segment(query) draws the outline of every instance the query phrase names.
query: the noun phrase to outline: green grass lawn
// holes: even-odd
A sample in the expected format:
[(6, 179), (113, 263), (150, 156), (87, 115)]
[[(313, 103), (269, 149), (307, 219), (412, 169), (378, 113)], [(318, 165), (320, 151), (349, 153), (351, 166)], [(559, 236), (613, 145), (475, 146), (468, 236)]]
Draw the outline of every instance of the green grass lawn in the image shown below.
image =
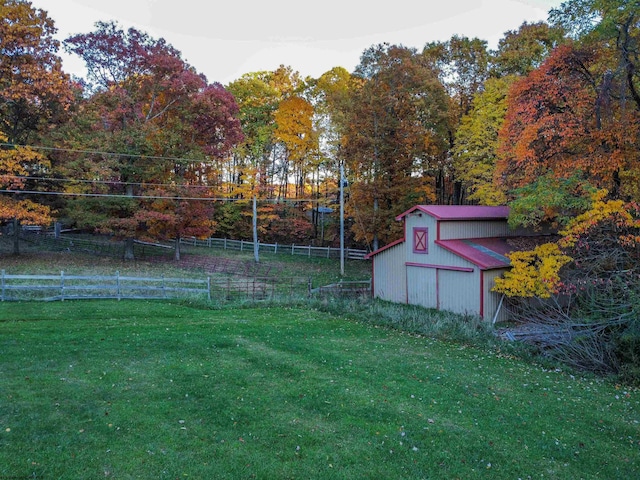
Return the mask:
[(496, 352), (450, 344), (300, 308), (270, 308), (209, 310), (177, 303), (120, 301), (0, 304), (0, 478), (85, 479), (109, 478), (178, 479), (386, 479), (459, 478), (632, 479), (640, 473), (640, 393), (590, 377), (584, 378), (538, 367)]

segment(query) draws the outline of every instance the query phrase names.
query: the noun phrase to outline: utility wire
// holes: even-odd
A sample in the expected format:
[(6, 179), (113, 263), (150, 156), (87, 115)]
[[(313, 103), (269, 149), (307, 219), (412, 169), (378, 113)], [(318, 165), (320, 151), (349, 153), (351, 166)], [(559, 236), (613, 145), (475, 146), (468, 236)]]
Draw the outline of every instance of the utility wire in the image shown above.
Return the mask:
[(147, 187), (175, 187), (200, 188), (217, 188), (209, 185), (173, 184), (161, 183), (131, 182), (116, 181), (104, 180), (97, 180), (75, 179), (66, 178), (44, 177), (31, 176), (9, 175), (4, 175), (4, 178), (9, 178), (21, 180), (28, 180), (52, 182), (82, 183), (87, 184), (126, 185), (135, 185)]
[(165, 160), (185, 162), (207, 163), (208, 159), (193, 159), (177, 157), (171, 157), (148, 155), (123, 153), (94, 150), (73, 149), (57, 147), (50, 147), (34, 145), (27, 145), (7, 143), (0, 143), (0, 146), (5, 147), (14, 147), (29, 148), (35, 150), (55, 151), (59, 152), (78, 153), (109, 156), (117, 156), (135, 158), (157, 160)]
[(247, 199), (240, 199), (213, 197), (192, 197), (172, 196), (150, 195), (137, 195), (115, 194), (87, 193), (63, 192), (42, 191), (20, 190), (15, 190), (1, 189), (0, 193), (19, 194), (47, 195), (54, 196), (92, 197), (104, 197), (130, 199), (155, 199), (178, 200), (189, 200), (212, 201), (234, 201), (249, 200)]
[[(88, 193), (63, 192), (43, 191), (21, 190), (0, 189), (0, 193), (15, 194), (13, 195), (22, 194), (38, 195), (61, 196), (86, 197), (104, 197), (128, 199), (155, 199), (178, 200), (213, 201), (224, 202), (250, 201), (250, 198), (207, 197), (192, 197), (172, 196), (150, 195), (136, 195), (114, 194)], [(319, 203), (325, 199), (311, 199), (286, 198), (282, 199), (260, 199), (260, 203), (290, 203), (294, 202)]]

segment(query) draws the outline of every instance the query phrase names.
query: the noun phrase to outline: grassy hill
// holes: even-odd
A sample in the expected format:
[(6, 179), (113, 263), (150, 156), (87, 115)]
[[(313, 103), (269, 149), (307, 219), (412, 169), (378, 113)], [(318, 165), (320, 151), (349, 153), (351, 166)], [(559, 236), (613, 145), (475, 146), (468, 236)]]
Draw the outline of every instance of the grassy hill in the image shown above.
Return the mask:
[[(0, 235), (0, 267), (10, 273), (33, 274), (54, 274), (63, 271), (70, 274), (111, 274), (118, 270), (121, 274), (152, 275), (184, 275), (186, 271), (204, 275), (206, 271), (202, 268), (189, 266), (188, 259), (196, 257), (208, 257), (212, 259), (226, 259), (230, 261), (252, 265), (254, 261), (252, 253), (203, 247), (183, 247), (183, 264), (172, 261), (172, 252), (162, 249), (148, 247), (139, 249), (139, 259), (135, 261), (124, 261), (116, 257), (86, 253), (81, 250), (22, 240), (20, 244), (21, 255), (13, 256), (13, 239)], [(345, 262), (345, 276), (341, 277), (339, 260), (297, 255), (260, 253), (260, 271), (281, 277), (306, 277), (311, 279), (314, 286), (321, 286), (342, 280), (365, 280), (371, 277), (371, 263), (367, 260), (349, 260)], [(104, 249), (110, 248), (109, 242), (98, 237), (90, 241), (104, 241)], [(87, 241), (87, 237), (78, 237), (75, 243)], [(163, 262), (153, 261), (162, 258)]]
[(380, 327), (367, 317), (356, 321), (310, 308), (289, 307), (213, 309), (183, 303), (121, 301), (0, 304), (0, 349), (2, 353), (0, 403), (0, 476), (26, 478), (257, 478), (360, 479), (477, 478), (634, 479), (640, 469), (640, 393), (588, 376), (574, 376), (557, 369), (547, 369), (514, 358), (497, 349), (482, 349)]

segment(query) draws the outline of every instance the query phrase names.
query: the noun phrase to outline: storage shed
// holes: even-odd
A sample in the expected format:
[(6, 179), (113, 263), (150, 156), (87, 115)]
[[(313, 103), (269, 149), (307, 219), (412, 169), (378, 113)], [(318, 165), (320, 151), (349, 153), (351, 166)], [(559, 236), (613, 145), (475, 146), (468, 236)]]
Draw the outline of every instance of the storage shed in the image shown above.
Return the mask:
[(411, 304), (450, 311), (462, 314), (477, 314), (488, 320), (502, 320), (505, 314), (504, 309), (500, 309), (501, 295), (491, 291), (495, 278), (503, 274), (509, 267), (509, 260), (505, 255), (514, 249), (511, 245), (510, 238), (521, 236), (523, 232), (514, 232), (507, 226), (508, 207), (417, 205), (398, 216), (396, 220), (404, 222), (404, 238), (369, 254), (373, 262), (372, 287), (374, 297), (394, 302)]

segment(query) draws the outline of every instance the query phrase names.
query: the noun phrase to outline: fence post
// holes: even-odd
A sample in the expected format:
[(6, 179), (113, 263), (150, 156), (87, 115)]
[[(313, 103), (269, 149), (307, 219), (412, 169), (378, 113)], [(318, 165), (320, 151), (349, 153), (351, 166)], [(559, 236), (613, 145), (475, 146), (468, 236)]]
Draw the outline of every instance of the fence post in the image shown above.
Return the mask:
[(60, 289), (61, 301), (64, 301), (64, 271), (61, 271)]
[(208, 301), (211, 301), (211, 278), (209, 275), (207, 278), (207, 295)]
[(3, 269), (1, 273), (2, 274), (1, 279), (1, 284), (2, 290), (1, 297), (1, 301), (5, 301), (5, 270)]
[(162, 279), (162, 294), (163, 298), (167, 298), (166, 295), (166, 287), (164, 274), (163, 273), (161, 277)]
[(117, 289), (116, 293), (118, 301), (122, 300), (121, 299), (121, 293), (120, 278), (119, 271), (116, 271), (116, 289)]
[(330, 258), (330, 248), (331, 247), (327, 246), (327, 258)]
[(311, 255), (311, 246), (309, 243), (308, 250), (308, 256), (310, 259)]
[(225, 251), (227, 248), (227, 239), (225, 236), (224, 241), (224, 247), (223, 247)]
[(274, 253), (275, 254), (277, 254), (278, 245), (277, 241), (275, 244)]
[(242, 253), (243, 249), (243, 244), (244, 242), (241, 238), (240, 245), (240, 250)]
[(292, 244), (291, 249), (291, 255), (294, 255), (294, 252), (295, 244)]

